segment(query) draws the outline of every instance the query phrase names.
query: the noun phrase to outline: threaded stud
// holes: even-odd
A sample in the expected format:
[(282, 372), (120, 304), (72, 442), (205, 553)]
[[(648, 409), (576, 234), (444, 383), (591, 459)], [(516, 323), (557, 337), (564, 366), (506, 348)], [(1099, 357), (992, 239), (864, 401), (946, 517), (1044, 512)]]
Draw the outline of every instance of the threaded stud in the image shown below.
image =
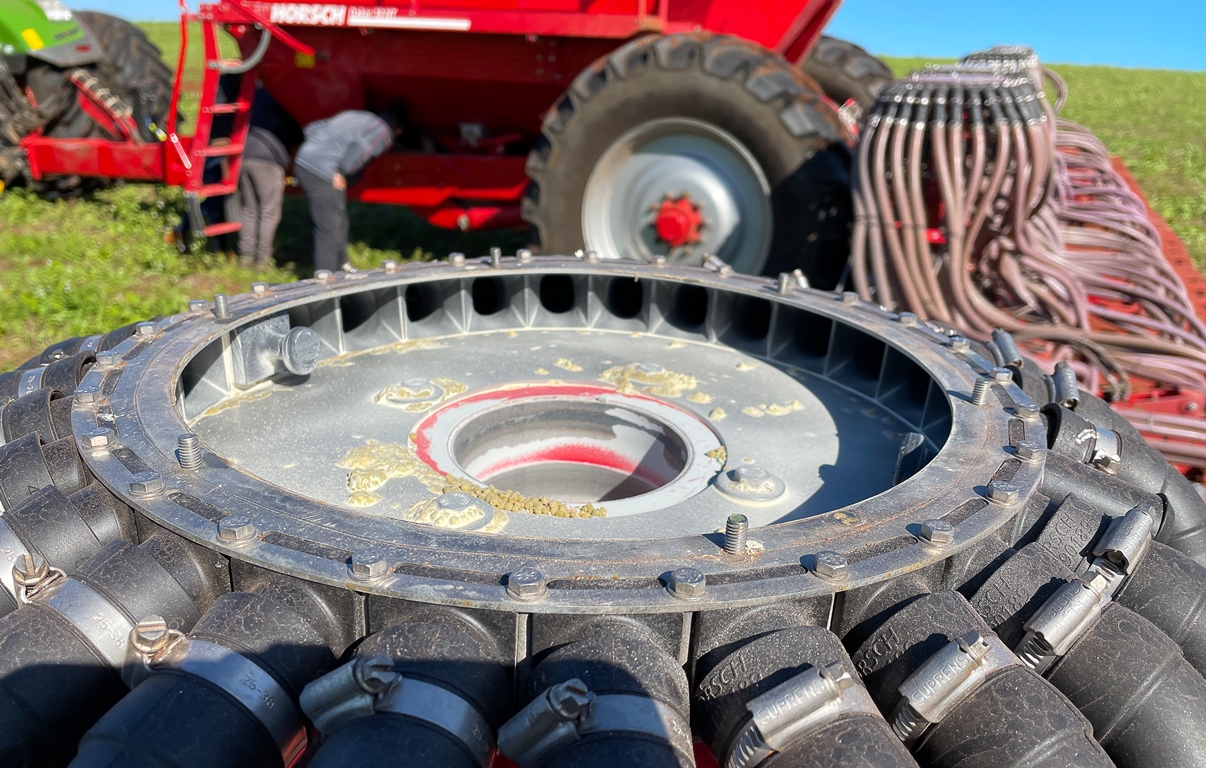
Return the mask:
[(745, 553), (747, 545), (748, 519), (744, 514), (734, 514), (727, 517), (724, 538), (724, 551), (730, 555), (740, 555)]
[(195, 470), (199, 468), (201, 464), (201, 447), (199, 439), (194, 433), (187, 433), (179, 436), (178, 441), (177, 455), (181, 468), (188, 470)]
[(991, 379), (981, 377), (975, 382), (971, 397), (972, 404), (979, 406), (985, 406), (988, 402), (989, 394), (993, 383)]
[(223, 320), (230, 318), (228, 302), (228, 297), (224, 294), (219, 293), (214, 295), (213, 309), (213, 313), (216, 319)]

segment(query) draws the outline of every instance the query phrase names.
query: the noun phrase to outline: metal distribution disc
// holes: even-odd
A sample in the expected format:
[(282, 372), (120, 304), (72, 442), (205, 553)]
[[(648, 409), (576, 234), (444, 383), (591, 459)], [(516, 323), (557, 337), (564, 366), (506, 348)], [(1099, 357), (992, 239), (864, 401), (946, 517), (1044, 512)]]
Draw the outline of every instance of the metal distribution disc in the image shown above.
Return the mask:
[[(691, 609), (755, 604), (876, 582), (950, 556), (1017, 515), (1040, 481), (1043, 455), (1025, 462), (1013, 454), (1019, 441), (1044, 438), (1033, 405), (1012, 382), (995, 382), (975, 398), (972, 389), (993, 367), (961, 341), (847, 296), (797, 289), (795, 284), (675, 266), (559, 258), (494, 258), (331, 275), (235, 297), (217, 311), (200, 305), (123, 344), (87, 375), (73, 412), (76, 433), (111, 425), (118, 441), (86, 453), (85, 462), (103, 482), (151, 520), (238, 559), (311, 580), (419, 601), (518, 610), (506, 576), (522, 568), (539, 568), (548, 586), (523, 612), (682, 612), (683, 601), (666, 587), (674, 570), (696, 568), (706, 580)], [(903, 439), (935, 458), (904, 482), (892, 485)], [(724, 553), (725, 519), (739, 512), (749, 521), (748, 547), (741, 555)], [(203, 445), (195, 467), (181, 467), (177, 438), (191, 431)], [(937, 544), (922, 536), (921, 523), (936, 518), (953, 526), (953, 542)], [(842, 554), (846, 567), (836, 574), (816, 564), (818, 553)], [(164, 484), (139, 485), (135, 476), (150, 471)], [(365, 563), (374, 564), (371, 578), (352, 578)], [(317, 364), (303, 359), (318, 340)]]

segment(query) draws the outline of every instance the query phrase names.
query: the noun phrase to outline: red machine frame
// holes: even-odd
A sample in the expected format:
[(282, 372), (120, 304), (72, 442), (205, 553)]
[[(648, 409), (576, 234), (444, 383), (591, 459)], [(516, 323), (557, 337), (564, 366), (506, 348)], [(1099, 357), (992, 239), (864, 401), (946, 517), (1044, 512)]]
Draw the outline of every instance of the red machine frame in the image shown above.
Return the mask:
[[(168, 141), (142, 144), (138, 140), (58, 139), (32, 134), (22, 142), (32, 177), (71, 175), (157, 182), (181, 187), (192, 200), (231, 194), (235, 190), (256, 78), (303, 124), (344, 109), (369, 107), (370, 77), (359, 68), (390, 55), (390, 69), (376, 74), (378, 84), (413, 83), (413, 111), (432, 118), (430, 129), (419, 119), (419, 128), (436, 134), (440, 152), (394, 152), (373, 163), (349, 196), (365, 202), (406, 205), (434, 225), (465, 230), (520, 225), (519, 205), (527, 184), (526, 153), (538, 135), (540, 118), (583, 68), (628, 40), (643, 34), (670, 34), (703, 30), (735, 35), (763, 44), (796, 63), (805, 57), (841, 0), (673, 0), (568, 0), (413, 0), (405, 5), (392, 0), (359, 6), (226, 0), (189, 12), (182, 0), (180, 56), (167, 128)], [(201, 22), (205, 59), (199, 111), (192, 137), (177, 135), (177, 113), (190, 22)], [(479, 142), (449, 135), (453, 127), (437, 116), (455, 113), (465, 100), (446, 84), (471, 82), (481, 86), (476, 98), (490, 128), (497, 117), (502, 126)], [(218, 103), (218, 78), (223, 71), (252, 70), (235, 104)], [(244, 61), (221, 61), (218, 28), (223, 27), (239, 41)], [(210, 142), (213, 118), (222, 114), (234, 114), (234, 128), (228, 142)], [(202, 179), (207, 158), (224, 157), (222, 181), (207, 183)], [(209, 236), (236, 231), (237, 223), (207, 226)], [(521, 89), (494, 98), (495, 86), (505, 80)], [(475, 52), (470, 58), (432, 55), (447, 50)], [(348, 45), (357, 33), (364, 45)]]

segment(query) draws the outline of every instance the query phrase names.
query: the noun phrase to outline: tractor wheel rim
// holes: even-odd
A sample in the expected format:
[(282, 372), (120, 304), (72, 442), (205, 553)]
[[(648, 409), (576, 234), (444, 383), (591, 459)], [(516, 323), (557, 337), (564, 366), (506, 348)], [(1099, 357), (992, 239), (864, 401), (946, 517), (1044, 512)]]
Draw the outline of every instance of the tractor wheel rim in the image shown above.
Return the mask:
[[(583, 200), (582, 224), (585, 243), (603, 258), (632, 258), (649, 261), (663, 255), (668, 261), (697, 264), (708, 255), (716, 255), (739, 272), (760, 273), (768, 259), (773, 230), (773, 215), (770, 184), (755, 157), (738, 139), (718, 127), (694, 119), (670, 118), (646, 122), (621, 135), (603, 154), (588, 179)], [(658, 235), (657, 218), (666, 203), (686, 198), (700, 212), (703, 222), (695, 242), (675, 245), (666, 242)]]

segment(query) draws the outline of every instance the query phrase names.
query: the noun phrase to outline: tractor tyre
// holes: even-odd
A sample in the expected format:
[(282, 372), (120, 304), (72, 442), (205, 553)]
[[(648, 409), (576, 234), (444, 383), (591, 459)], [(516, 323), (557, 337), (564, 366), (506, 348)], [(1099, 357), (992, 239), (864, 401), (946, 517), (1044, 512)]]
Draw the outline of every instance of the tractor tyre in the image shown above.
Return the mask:
[(115, 84), (133, 107), (135, 121), (144, 140), (157, 141), (157, 128), (161, 130), (170, 107), (174, 79), (172, 71), (162, 59), (162, 51), (146, 37), (145, 32), (127, 21), (104, 13), (89, 11), (79, 11), (75, 15), (99, 40), (106, 53), (106, 62), (101, 66), (108, 76), (106, 79)]
[[(112, 139), (117, 138), (97, 124), (80, 105), (78, 90), (69, 82), (69, 72), (49, 65), (39, 65), (29, 70), (25, 77), (25, 85), (39, 104), (46, 104), (48, 99), (63, 98), (63, 106), (58, 112), (42, 129), (47, 137), (67, 139), (94, 138)], [(68, 196), (105, 186), (105, 181), (98, 179), (84, 179), (78, 176), (55, 176), (36, 182), (30, 181), (29, 186), (36, 191), (50, 197)], [(104, 73), (94, 72), (104, 83)]]
[(880, 93), (894, 78), (892, 71), (883, 61), (853, 43), (834, 37), (822, 36), (801, 65), (802, 71), (820, 85), (825, 94), (840, 105), (853, 99), (863, 111), (869, 109)]
[(530, 183), (521, 208), (544, 253), (570, 253), (585, 246), (604, 258), (631, 258), (697, 264), (713, 254), (740, 272), (768, 275), (801, 267), (815, 286), (833, 287), (846, 261), (850, 219), (849, 167), (851, 139), (816, 85), (776, 54), (753, 43), (731, 36), (694, 33), (638, 38), (583, 70), (543, 119), (542, 136), (526, 160)]

